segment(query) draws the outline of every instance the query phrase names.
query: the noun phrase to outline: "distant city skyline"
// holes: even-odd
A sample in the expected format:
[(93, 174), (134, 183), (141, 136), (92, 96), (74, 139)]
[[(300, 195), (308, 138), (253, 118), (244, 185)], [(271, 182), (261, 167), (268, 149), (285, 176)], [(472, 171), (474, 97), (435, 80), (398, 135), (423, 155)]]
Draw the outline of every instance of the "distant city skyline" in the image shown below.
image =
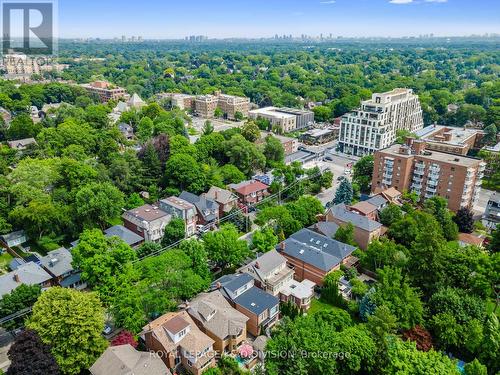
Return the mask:
[(115, 38), (139, 36), (145, 39), (180, 39), (190, 35), (204, 35), (210, 38), (263, 38), (286, 34), (298, 37), (303, 34), (315, 36), (322, 35), (353, 37), (398, 37), (431, 34), (442, 36), (482, 35), (488, 33), (500, 34), (500, 3), (496, 0), (286, 0), (220, 0), (213, 2), (194, 0), (187, 2), (152, 0), (135, 1), (113, 0), (102, 1), (92, 0), (82, 1), (58, 0), (59, 19), (59, 37), (64, 38)]

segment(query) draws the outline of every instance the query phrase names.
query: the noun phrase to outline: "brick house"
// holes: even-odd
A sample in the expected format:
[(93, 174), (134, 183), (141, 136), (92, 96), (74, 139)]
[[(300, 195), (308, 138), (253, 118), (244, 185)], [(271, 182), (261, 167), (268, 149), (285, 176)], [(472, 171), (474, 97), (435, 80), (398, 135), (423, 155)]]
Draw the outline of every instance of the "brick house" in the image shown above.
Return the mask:
[(144, 238), (145, 241), (159, 242), (162, 239), (166, 225), (171, 221), (172, 216), (155, 205), (144, 204), (145, 205), (129, 210), (123, 213), (122, 216), (124, 222), (124, 226), (128, 229)]
[(219, 204), (219, 217), (221, 217), (228, 213), (233, 209), (237, 208), (238, 202), (238, 198), (235, 194), (228, 190), (213, 186), (212, 186), (207, 193), (202, 194), (205, 198), (210, 199), (214, 201)]
[(257, 203), (269, 195), (269, 186), (257, 180), (247, 180), (249, 181), (244, 181), (237, 184), (232, 184), (228, 185), (229, 187), (238, 197), (239, 202), (246, 205)]
[(185, 229), (186, 237), (190, 237), (196, 233), (196, 229), (197, 217), (196, 207), (192, 204), (183, 199), (173, 196), (160, 200), (159, 205), (160, 209), (164, 211), (172, 216), (172, 218), (179, 218), (183, 220), (185, 225)]

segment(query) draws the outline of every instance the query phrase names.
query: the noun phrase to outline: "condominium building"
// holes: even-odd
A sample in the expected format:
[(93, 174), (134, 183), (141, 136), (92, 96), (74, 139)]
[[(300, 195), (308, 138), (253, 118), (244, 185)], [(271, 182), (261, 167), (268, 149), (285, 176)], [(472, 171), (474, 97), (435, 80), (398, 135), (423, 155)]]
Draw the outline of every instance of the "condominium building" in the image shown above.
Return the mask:
[(283, 133), (290, 132), (299, 129), (307, 128), (314, 123), (314, 113), (311, 111), (285, 107), (280, 108), (274, 107), (266, 107), (249, 111), (249, 118), (254, 119), (262, 118), (268, 120), (273, 129), (278, 129)]
[(227, 119), (234, 120), (236, 117), (236, 113), (239, 112), (244, 117), (248, 116), (250, 102), (250, 98), (228, 95), (218, 92), (213, 95), (203, 95), (197, 96), (194, 100), (194, 111), (199, 117), (210, 118), (214, 117), (215, 110), (218, 108), (223, 111), (223, 117)]
[(412, 191), (418, 194), (421, 201), (434, 196), (440, 196), (447, 199), (449, 208), (456, 211), (462, 207), (473, 207), (477, 200), (486, 163), (479, 159), (426, 150), (426, 145), (424, 141), (408, 138), (405, 145), (395, 145), (375, 153), (374, 164), (374, 170), (372, 180), (372, 192), (377, 192), (393, 186), (400, 191)]
[(96, 94), (102, 102), (106, 102), (110, 100), (128, 99), (129, 95), (127, 94), (125, 89), (114, 85), (109, 82), (103, 81), (97, 81), (86, 84), (80, 85), (91, 94)]
[(179, 93), (167, 93), (158, 95), (159, 100), (160, 99), (169, 98), (173, 107), (176, 107), (182, 110), (191, 109), (193, 108), (194, 104), (195, 97), (196, 96), (187, 94)]
[(373, 153), (378, 150), (386, 148), (393, 144), (396, 139), (396, 131), (401, 130), (415, 132), (423, 128), (423, 120), (421, 107), (418, 98), (411, 89), (398, 88), (389, 92), (373, 94), (370, 100), (362, 101), (360, 108), (342, 116), (339, 140), (339, 147), (341, 152), (361, 156)]
[(426, 149), (429, 150), (441, 151), (458, 155), (466, 155), (472, 149), (477, 149), (481, 147), (481, 141), (484, 135), (482, 130), (463, 127), (450, 127), (439, 125), (430, 125), (416, 132), (415, 135), (420, 139), (426, 141)]

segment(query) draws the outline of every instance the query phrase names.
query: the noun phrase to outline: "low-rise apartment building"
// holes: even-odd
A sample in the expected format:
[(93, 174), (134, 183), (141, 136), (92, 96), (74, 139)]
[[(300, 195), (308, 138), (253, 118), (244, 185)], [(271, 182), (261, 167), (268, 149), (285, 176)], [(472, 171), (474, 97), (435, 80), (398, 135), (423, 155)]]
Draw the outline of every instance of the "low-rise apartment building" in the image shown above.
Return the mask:
[(231, 184), (227, 186), (237, 195), (238, 199), (242, 204), (249, 205), (254, 204), (259, 202), (269, 195), (269, 186), (257, 180), (251, 180), (247, 181), (244, 181), (237, 184)]
[(110, 100), (128, 99), (129, 97), (125, 89), (114, 85), (108, 82), (104, 81), (97, 81), (81, 85), (85, 90), (91, 94), (97, 95), (102, 102), (107, 102)]
[(390, 187), (394, 187), (400, 191), (413, 191), (419, 196), (421, 201), (434, 196), (440, 196), (448, 200), (448, 205), (451, 210), (456, 211), (463, 207), (473, 207), (478, 198), (486, 163), (479, 159), (440, 152), (426, 150), (426, 145), (424, 141), (408, 138), (405, 145), (395, 145), (375, 153), (374, 164), (374, 170), (372, 180), (372, 193)]
[(145, 241), (157, 242), (161, 240), (164, 234), (164, 230), (166, 226), (171, 221), (172, 216), (158, 207), (158, 206), (146, 204), (145, 205), (129, 210), (123, 213), (122, 216), (124, 222), (124, 226), (128, 229), (144, 238)]
[(376, 151), (388, 147), (396, 141), (396, 131), (401, 130), (415, 132), (423, 128), (422, 110), (417, 95), (410, 89), (398, 88), (385, 93), (374, 93), (371, 99), (361, 102), (361, 107), (342, 116), (339, 140), (339, 148), (341, 152), (361, 156), (372, 154)]
[(224, 118), (232, 120), (236, 119), (236, 113), (239, 112), (243, 117), (247, 117), (249, 112), (250, 100), (249, 98), (224, 94), (217, 92), (213, 95), (204, 95), (196, 96), (194, 100), (194, 113), (200, 117), (209, 118), (213, 118), (216, 108), (219, 108), (223, 113)]
[(494, 192), (490, 197), (487, 203), (485, 211), (483, 217), (483, 221), (487, 227), (492, 229), (496, 228), (496, 226), (500, 224), (500, 193)]
[(482, 130), (463, 127), (463, 128), (438, 125), (430, 125), (416, 132), (415, 135), (421, 140), (426, 141), (426, 149), (431, 150), (444, 152), (459, 155), (466, 156), (471, 149), (478, 149), (482, 146), (481, 141), (484, 136), (484, 132)]

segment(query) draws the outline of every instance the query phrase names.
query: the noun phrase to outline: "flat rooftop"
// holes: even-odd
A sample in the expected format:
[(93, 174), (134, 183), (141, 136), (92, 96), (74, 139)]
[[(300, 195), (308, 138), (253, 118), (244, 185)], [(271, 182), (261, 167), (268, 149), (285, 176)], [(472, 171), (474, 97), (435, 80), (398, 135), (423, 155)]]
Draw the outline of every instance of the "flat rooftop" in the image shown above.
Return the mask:
[(402, 158), (417, 158), (426, 160), (432, 162), (432, 161), (441, 162), (457, 165), (457, 166), (474, 167), (482, 160), (474, 158), (462, 156), (435, 151), (426, 150), (424, 154), (408, 154), (400, 153), (399, 151), (402, 145), (396, 144), (380, 151), (391, 156)]
[[(454, 127), (439, 125), (431, 125), (415, 132), (416, 136), (430, 143), (441, 143), (460, 146), (465, 144), (466, 141), (480, 132), (478, 129), (464, 128)], [(443, 134), (449, 134), (450, 138), (449, 140), (445, 140)]]
[(287, 113), (279, 111), (279, 109), (275, 107), (263, 107), (265, 108), (261, 108), (249, 111), (249, 113), (254, 114), (259, 114), (264, 115), (271, 116), (284, 119), (291, 118), (295, 118), (294, 114)]

